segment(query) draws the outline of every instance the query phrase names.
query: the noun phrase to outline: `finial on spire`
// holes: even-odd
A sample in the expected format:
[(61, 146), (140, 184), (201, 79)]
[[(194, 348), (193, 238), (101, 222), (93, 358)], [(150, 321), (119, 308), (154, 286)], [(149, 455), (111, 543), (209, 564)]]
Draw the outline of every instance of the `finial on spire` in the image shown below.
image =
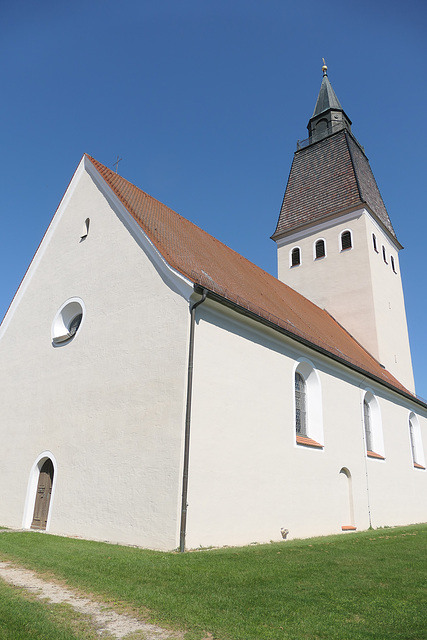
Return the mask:
[(326, 59), (322, 58), (323, 62), (322, 70), (323, 72), (323, 76), (327, 76), (327, 66), (325, 62), (325, 60)]

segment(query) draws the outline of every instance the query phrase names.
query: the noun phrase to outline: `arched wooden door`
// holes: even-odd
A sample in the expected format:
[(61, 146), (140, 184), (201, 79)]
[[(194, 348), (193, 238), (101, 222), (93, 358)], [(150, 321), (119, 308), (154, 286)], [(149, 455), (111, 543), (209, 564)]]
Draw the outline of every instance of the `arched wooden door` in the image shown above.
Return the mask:
[(31, 525), (31, 529), (45, 530), (48, 517), (49, 508), (52, 489), (54, 470), (52, 461), (48, 457), (43, 464), (40, 471), (34, 508), (33, 519)]

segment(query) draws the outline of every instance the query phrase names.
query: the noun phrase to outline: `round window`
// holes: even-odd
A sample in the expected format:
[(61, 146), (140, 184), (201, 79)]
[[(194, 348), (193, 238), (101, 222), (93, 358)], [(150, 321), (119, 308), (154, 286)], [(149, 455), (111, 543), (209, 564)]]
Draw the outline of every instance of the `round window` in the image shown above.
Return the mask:
[(83, 302), (79, 299), (73, 298), (64, 303), (57, 313), (52, 325), (52, 344), (58, 346), (71, 341), (77, 333), (81, 325), (84, 314)]

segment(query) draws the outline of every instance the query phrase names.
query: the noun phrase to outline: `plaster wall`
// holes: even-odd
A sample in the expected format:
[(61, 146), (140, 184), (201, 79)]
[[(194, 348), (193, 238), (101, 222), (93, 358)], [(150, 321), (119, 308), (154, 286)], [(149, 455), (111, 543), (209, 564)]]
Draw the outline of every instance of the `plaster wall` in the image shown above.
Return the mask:
[[(404, 298), (399, 262), (399, 258), (397, 249), (370, 216), (365, 216), (366, 240), (372, 278), (372, 284), (375, 321), (378, 328), (377, 334), (379, 357), (380, 362), (401, 382), (411, 391), (415, 391)], [(374, 233), (376, 238), (378, 253), (374, 249), (372, 237)], [(386, 263), (384, 260), (382, 248), (385, 247)], [(395, 273), (392, 268), (392, 256), (394, 261)]]
[[(333, 220), (316, 228), (311, 228), (279, 241), (278, 250), (278, 278), (284, 282), (335, 317), (374, 357), (379, 358), (377, 329), (375, 319), (371, 275), (363, 210), (359, 210), (343, 221)], [(346, 230), (351, 230), (353, 248), (341, 252), (340, 243), (340, 234)], [(301, 248), (301, 265), (290, 268), (289, 253), (295, 245)], [(326, 254), (324, 258), (315, 259), (314, 246), (317, 239), (324, 239), (326, 247)]]
[[(265, 328), (261, 329), (239, 316), (239, 326), (232, 311), (219, 311), (209, 302), (199, 307), (195, 339), (194, 390), (191, 436), (187, 532), (187, 547), (237, 545), (281, 539), (281, 528), (289, 529), (289, 538), (340, 533), (343, 526), (353, 525), (360, 529), (369, 528), (371, 509), (376, 526), (426, 520), (424, 495), (427, 487), (426, 472), (413, 469), (407, 430), (408, 407), (404, 404), (395, 406), (393, 398), (380, 397), (385, 427), (386, 461), (368, 460), (365, 451), (362, 403), (367, 380)], [(321, 381), (324, 449), (314, 449), (296, 444), (294, 422), (294, 370), (300, 359), (307, 359), (315, 368)], [(424, 421), (423, 438), (426, 447), (426, 425)], [(348, 470), (350, 478), (339, 472), (344, 468)], [(407, 491), (414, 492), (408, 504)]]
[[(414, 385), (405, 310), (397, 250), (364, 208), (323, 224), (292, 235), (278, 242), (278, 278), (327, 311), (335, 318), (377, 359), (401, 382), (410, 390), (414, 392)], [(352, 248), (341, 252), (340, 235), (345, 229), (352, 232)], [(324, 239), (326, 244), (326, 256), (316, 260), (314, 256), (314, 244), (319, 239)], [(302, 260), (300, 266), (290, 267), (290, 251), (296, 246), (300, 247)], [(374, 252), (371, 233), (376, 234), (379, 253)], [(382, 245), (385, 245), (388, 264), (383, 263)], [(393, 272), (390, 259), (391, 254), (394, 258), (397, 273)]]
[[(90, 176), (84, 170), (74, 180), (72, 193), (54, 229), (45, 239), (41, 258), (36, 257), (27, 275), (29, 283), (22, 295), (17, 296), (0, 342), (1, 427), (2, 431), (0, 501), (2, 505), (2, 525), (19, 527), (32, 516), (33, 503), (25, 508), (30, 471), (41, 451), (51, 451), (56, 461), (55, 490), (50, 508), (50, 532), (168, 549), (178, 545), (183, 433), (189, 320), (188, 303), (182, 295), (166, 284), (158, 267), (147, 255), (113, 210)], [(84, 300), (85, 314), (80, 329), (72, 342), (56, 348), (51, 345), (51, 326), (56, 312), (67, 299), (76, 296)], [(85, 240), (79, 240), (85, 218), (90, 218), (89, 234)]]

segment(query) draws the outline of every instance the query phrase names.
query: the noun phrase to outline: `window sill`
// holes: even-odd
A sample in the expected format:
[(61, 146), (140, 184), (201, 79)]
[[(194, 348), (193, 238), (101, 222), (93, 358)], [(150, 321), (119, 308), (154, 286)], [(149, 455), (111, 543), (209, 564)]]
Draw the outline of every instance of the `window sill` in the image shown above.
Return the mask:
[(343, 530), (341, 531), (355, 531), (358, 529), (355, 526), (351, 525), (342, 525), (341, 529)]
[(424, 470), (427, 468), (422, 465), (418, 463), (414, 462), (413, 466), (415, 467), (413, 468)]
[(300, 445), (321, 449), (323, 449), (323, 445), (322, 445), (310, 438), (306, 436), (302, 436), (298, 435), (296, 437), (296, 443)]
[(385, 460), (385, 457), (375, 452), (368, 450), (367, 453), (367, 457), (372, 458), (383, 460)]

